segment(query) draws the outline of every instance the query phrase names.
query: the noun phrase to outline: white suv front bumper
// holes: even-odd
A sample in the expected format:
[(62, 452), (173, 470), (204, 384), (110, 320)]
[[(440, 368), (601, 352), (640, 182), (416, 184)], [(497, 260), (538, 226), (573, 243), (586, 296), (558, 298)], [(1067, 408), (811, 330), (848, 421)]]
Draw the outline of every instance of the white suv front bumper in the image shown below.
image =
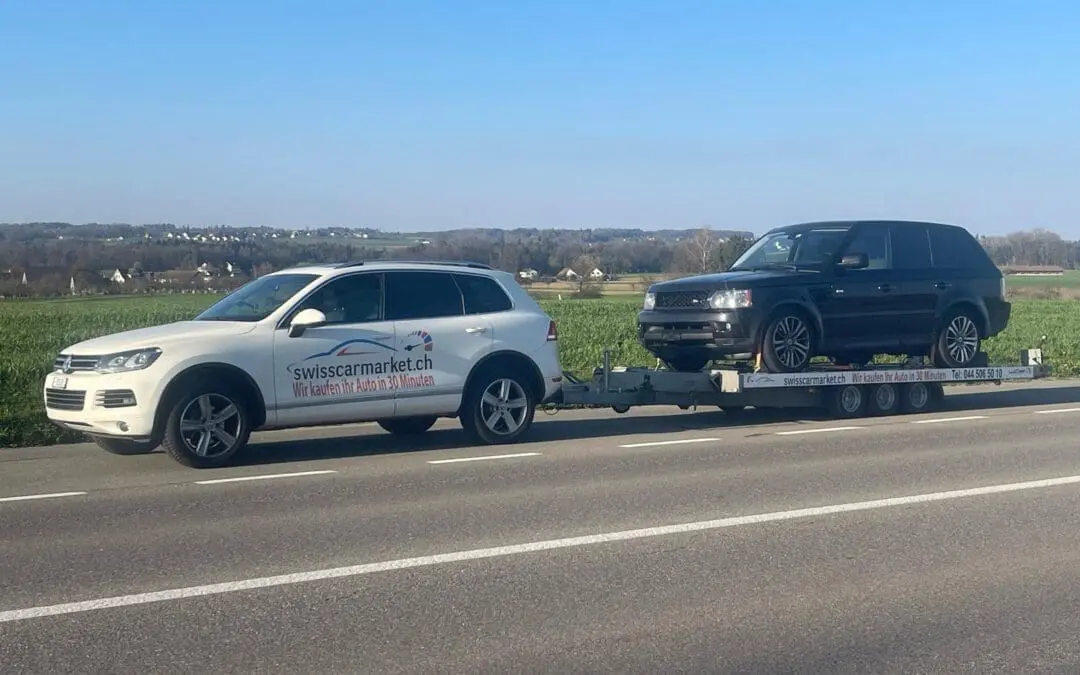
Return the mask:
[(51, 422), (65, 428), (93, 435), (139, 439), (149, 438), (152, 434), (157, 400), (160, 395), (159, 381), (145, 371), (110, 374), (91, 372), (74, 372), (67, 374), (55, 370), (46, 378), (43, 389), (46, 415)]

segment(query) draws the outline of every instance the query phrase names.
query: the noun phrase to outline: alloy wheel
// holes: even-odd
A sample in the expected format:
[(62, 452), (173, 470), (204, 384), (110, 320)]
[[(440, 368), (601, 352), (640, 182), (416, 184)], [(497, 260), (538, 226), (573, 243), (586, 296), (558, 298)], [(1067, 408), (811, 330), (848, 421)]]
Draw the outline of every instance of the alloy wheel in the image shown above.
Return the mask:
[(951, 359), (958, 364), (966, 364), (974, 358), (978, 348), (978, 330), (974, 322), (967, 315), (960, 315), (953, 318), (948, 325), (945, 332), (945, 346)]
[(480, 402), (480, 416), (488, 430), (497, 435), (506, 436), (513, 434), (525, 423), (528, 412), (528, 397), (520, 384), (512, 379), (496, 379), (485, 389)]
[(213, 393), (198, 395), (185, 406), (180, 416), (180, 436), (187, 449), (197, 456), (208, 458), (227, 454), (233, 450), (238, 442), (242, 426), (241, 412), (237, 404), (224, 395)]
[(776, 357), (786, 368), (793, 369), (799, 368), (810, 359), (811, 335), (809, 328), (803, 320), (795, 316), (787, 316), (780, 320), (774, 327), (772, 333), (772, 344)]

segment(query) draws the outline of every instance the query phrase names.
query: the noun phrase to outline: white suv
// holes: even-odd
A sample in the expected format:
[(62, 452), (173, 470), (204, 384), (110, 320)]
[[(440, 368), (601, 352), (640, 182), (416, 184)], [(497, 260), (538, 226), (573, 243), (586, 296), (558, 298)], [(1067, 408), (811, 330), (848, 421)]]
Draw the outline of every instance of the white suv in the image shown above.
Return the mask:
[(162, 445), (172, 458), (191, 467), (222, 466), (244, 448), (252, 430), (375, 421), (394, 434), (419, 434), (429, 429), (439, 417), (457, 417), (473, 439), (487, 444), (517, 442), (531, 427), (536, 406), (557, 396), (562, 381), (555, 324), (510, 275), (479, 264), (384, 261), (298, 267), (262, 276), (220, 300), (192, 320), (114, 334), (79, 343), (62, 351), (45, 383), (44, 396), (48, 418), (60, 426), (89, 434), (102, 448), (117, 454), (142, 454)]

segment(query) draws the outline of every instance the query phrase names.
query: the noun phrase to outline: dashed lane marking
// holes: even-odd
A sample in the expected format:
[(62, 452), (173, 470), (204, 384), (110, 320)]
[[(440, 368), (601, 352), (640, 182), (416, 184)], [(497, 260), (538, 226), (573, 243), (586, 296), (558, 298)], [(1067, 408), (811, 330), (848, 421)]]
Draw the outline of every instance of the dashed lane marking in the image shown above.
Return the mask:
[(273, 479), (332, 474), (338, 473), (334, 470), (317, 470), (313, 471), (309, 471), (289, 473), (271, 474), (265, 474), (246, 476), (195, 481), (195, 484), (202, 485), (208, 485), (249, 481), (269, 480)]
[(775, 434), (783, 436), (833, 432), (855, 430), (866, 428), (862, 426), (840, 426), (838, 427), (831, 427), (791, 430), (787, 431), (775, 432)]
[(37, 500), (60, 498), (68, 497), (81, 496), (89, 494), (84, 491), (75, 491), (69, 492), (25, 495), (19, 496), (4, 497), (0, 498), (0, 502), (11, 502)]
[(469, 462), (488, 460), (505, 459), (535, 456), (542, 455), (538, 452), (526, 452), (520, 453), (493, 455), (477, 456), (428, 461), (429, 464), (443, 464)]
[(985, 419), (989, 416), (983, 415), (975, 415), (971, 416), (966, 416), (946, 418), (936, 418), (911, 421), (911, 424), (928, 424), (945, 423), (969, 421)]
[(634, 448), (675, 445), (709, 442), (714, 442), (722, 439), (713, 436), (708, 438), (699, 438), (672, 440), (664, 441), (644, 442), (619, 445), (618, 447), (627, 449)]

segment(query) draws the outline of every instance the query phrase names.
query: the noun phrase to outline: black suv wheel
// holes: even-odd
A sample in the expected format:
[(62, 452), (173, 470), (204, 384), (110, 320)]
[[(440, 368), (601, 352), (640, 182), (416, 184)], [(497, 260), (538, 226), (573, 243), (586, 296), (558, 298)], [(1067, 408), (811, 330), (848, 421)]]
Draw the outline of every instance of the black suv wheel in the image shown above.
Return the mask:
[(967, 367), (979, 353), (981, 346), (981, 338), (978, 322), (973, 314), (966, 310), (955, 310), (946, 315), (939, 329), (934, 351), (934, 363), (940, 367), (947, 368), (960, 368)]
[(805, 370), (814, 354), (815, 342), (814, 331), (805, 314), (796, 310), (779, 311), (767, 322), (762, 342), (763, 361), (769, 372), (796, 372)]

